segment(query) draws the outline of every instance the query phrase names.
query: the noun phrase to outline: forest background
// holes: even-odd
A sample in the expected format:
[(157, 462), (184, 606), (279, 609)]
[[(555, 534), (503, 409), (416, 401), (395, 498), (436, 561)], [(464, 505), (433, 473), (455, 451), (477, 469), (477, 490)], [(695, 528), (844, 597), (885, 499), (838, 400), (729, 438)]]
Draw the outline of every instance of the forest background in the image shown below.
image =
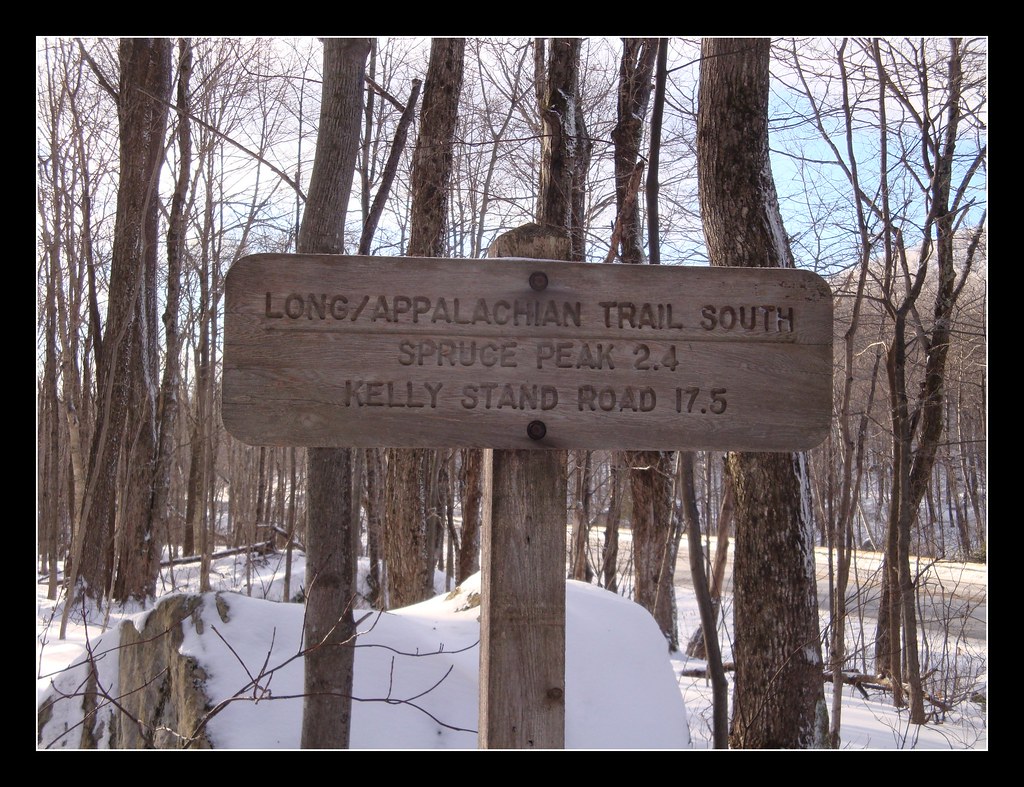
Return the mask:
[[(152, 598), (160, 561), (195, 555), (206, 573), (215, 550), (307, 543), (306, 450), (242, 445), (223, 430), (219, 416), (224, 277), (233, 262), (248, 253), (295, 251), (317, 142), (323, 45), (316, 39), (182, 39), (165, 56), (166, 72), (144, 64), (168, 112), (162, 127), (131, 149), (157, 186), (126, 196), (119, 174), (132, 164), (118, 125), (130, 110), (120, 98), (130, 65), (114, 39), (40, 38), (37, 42), (37, 560), (52, 599), (72, 577), (60, 570), (70, 562), (99, 604)], [(830, 621), (821, 638), (826, 670), (890, 675), (895, 702), (965, 702), (972, 687), (949, 684), (951, 671), (890, 646), (916, 634), (920, 561), (985, 560), (987, 544), (986, 325), (987, 41), (983, 39), (781, 39), (772, 40), (769, 121), (772, 171), (792, 262), (828, 279), (836, 299), (834, 431), (807, 455), (803, 493), (814, 542), (832, 549)], [(708, 265), (697, 170), (699, 39), (578, 39), (572, 137), (576, 144), (573, 256), (581, 261)], [(567, 574), (629, 596), (651, 609), (672, 649), (682, 648), (670, 603), (675, 550), (689, 517), (726, 544), (734, 497), (720, 452), (693, 455), (693, 517), (686, 509), (681, 462), (614, 452), (571, 451), (569, 469)], [(464, 38), (441, 257), (483, 257), (497, 235), (536, 218), (544, 151), (545, 40)], [(457, 581), (479, 570), (480, 467), (474, 450), (428, 451), (407, 462), (388, 449), (353, 452), (353, 506), (361, 550), (370, 558), (371, 604), (400, 607), (430, 596), (434, 566)], [(369, 42), (354, 183), (342, 244), (345, 252), (392, 256), (408, 254), (413, 234), (414, 154), (420, 95), (432, 47), (430, 39), (384, 38)], [(890, 570), (874, 641), (847, 645), (845, 600), (852, 547), (882, 550)], [(118, 200), (139, 202), (144, 263), (127, 286), (113, 272)], [(101, 352), (120, 330), (132, 333), (128, 390), (113, 392)], [(665, 85), (655, 146), (647, 114), (660, 48)], [(107, 444), (97, 430), (121, 396), (123, 430)], [(619, 528), (668, 549), (619, 551)], [(108, 529), (93, 551), (89, 524), (102, 502)], [(655, 220), (659, 245), (654, 250), (634, 228)], [(621, 154), (630, 138), (637, 138), (632, 162)]]

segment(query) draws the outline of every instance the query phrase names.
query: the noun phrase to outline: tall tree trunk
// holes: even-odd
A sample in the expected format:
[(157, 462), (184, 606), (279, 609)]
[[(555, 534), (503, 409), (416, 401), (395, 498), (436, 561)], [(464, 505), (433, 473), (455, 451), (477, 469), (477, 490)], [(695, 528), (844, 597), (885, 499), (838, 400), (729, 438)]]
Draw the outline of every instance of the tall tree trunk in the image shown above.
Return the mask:
[(632, 499), (632, 527), (635, 586), (635, 600), (651, 613), (666, 639), (670, 651), (679, 650), (678, 629), (674, 604), (674, 549), (671, 452), (653, 451), (627, 452)]
[(87, 597), (96, 602), (112, 584), (114, 520), (117, 507), (116, 480), (129, 403), (133, 395), (132, 373), (133, 345), (139, 338), (136, 322), (146, 279), (147, 243), (155, 248), (156, 239), (150, 230), (147, 235), (147, 218), (158, 197), (158, 185), (170, 83), (170, 42), (165, 39), (136, 39), (122, 39), (118, 47), (121, 70), (118, 99), (121, 163), (104, 339), (97, 368), (97, 389), (100, 402), (91, 452), (83, 518), (74, 552), (71, 582), (75, 600)]
[(718, 607), (714, 602), (708, 584), (705, 568), (705, 562), (700, 539), (700, 526), (693, 471), (694, 453), (686, 451), (677, 453), (677, 460), (679, 468), (680, 495), (687, 528), (689, 562), (698, 605), (702, 630), (712, 634), (702, 638), (713, 689), (713, 734), (714, 748), (721, 749), (728, 748), (728, 685), (722, 660), (717, 634), (717, 623)]
[(171, 492), (172, 474), (179, 407), (178, 392), (181, 384), (180, 361), (180, 341), (178, 333), (178, 313), (180, 301), (180, 276), (185, 246), (186, 203), (192, 158), (192, 150), (189, 87), (192, 64), (192, 47), (190, 39), (180, 39), (176, 107), (177, 115), (178, 169), (168, 222), (167, 237), (167, 293), (163, 319), (166, 348), (166, 357), (160, 393), (159, 414), (159, 440), (154, 471), (153, 498), (150, 516), (150, 531), (171, 545)]
[(55, 599), (57, 586), (57, 561), (58, 535), (60, 531), (60, 511), (59, 466), (61, 462), (59, 432), (59, 411), (56, 372), (57, 364), (56, 341), (57, 325), (56, 302), (56, 290), (60, 285), (58, 274), (59, 267), (54, 249), (50, 255), (46, 285), (44, 373), (37, 406), (40, 417), (38, 432), (38, 470), (37, 483), (39, 514), (38, 530), (40, 537), (40, 569), (48, 572), (48, 599)]
[(574, 105), (574, 119), (575, 147), (570, 176), (571, 187), (570, 222), (570, 236), (571, 242), (570, 261), (586, 262), (586, 248), (587, 212), (586, 208), (589, 170), (592, 154), (593, 143), (586, 128), (582, 97), (577, 78)]
[(569, 574), (572, 579), (589, 583), (594, 575), (588, 559), (589, 551), (591, 480), (592, 451), (575, 450), (576, 487), (574, 496), (572, 542), (570, 553), (570, 570)]
[[(710, 587), (700, 542), (700, 514), (697, 507), (696, 489), (693, 479), (694, 455), (692, 451), (678, 451), (676, 455), (678, 493), (686, 528), (690, 570), (700, 615), (700, 622), (685, 651), (691, 655), (697, 638), (703, 658), (707, 658), (712, 684), (712, 725), (715, 748), (722, 749), (729, 747), (729, 689), (718, 638), (719, 595), (716, 587)], [(649, 166), (647, 172), (647, 245), (650, 251), (650, 263), (657, 266), (662, 261), (662, 242), (658, 222), (659, 163), (662, 152), (662, 121), (665, 111), (665, 93), (668, 80), (669, 39), (664, 38), (657, 41), (657, 56), (653, 111), (651, 117)], [(723, 557), (728, 539), (718, 544)], [(676, 563), (677, 544), (673, 554), (673, 568)], [(706, 507), (711, 511), (711, 493)]]
[(462, 453), (462, 473), (463, 477), (462, 518), (461, 538), (458, 559), (457, 582), (463, 582), (466, 578), (480, 570), (480, 536), (482, 485), (482, 466), (483, 456), (482, 449), (465, 449)]
[(383, 449), (369, 448), (366, 452), (366, 462), (365, 466), (366, 486), (367, 551), (370, 564), (367, 578), (370, 594), (368, 600), (372, 608), (383, 609), (387, 606), (381, 574), (382, 547), (384, 538), (383, 533), (383, 524), (385, 469)]
[[(726, 466), (735, 487), (736, 550), (734, 560), (734, 652), (736, 667), (731, 744), (739, 748), (803, 748), (823, 745), (828, 736), (827, 711), (824, 699), (812, 533), (804, 514), (805, 481), (800, 457), (786, 453), (729, 454)], [(702, 216), (712, 266), (793, 267), (783, 228), (770, 166), (768, 142), (769, 39), (704, 39), (703, 43), (698, 116), (698, 172)]]
[[(857, 218), (860, 241), (861, 260), (848, 328), (844, 333), (844, 378), (838, 416), (842, 454), (840, 460), (842, 470), (838, 515), (832, 517), (832, 541), (837, 563), (833, 589), (831, 631), (831, 667), (833, 686), (830, 744), (835, 749), (841, 745), (842, 694), (843, 688), (842, 673), (846, 656), (847, 591), (853, 547), (853, 522), (863, 462), (864, 436), (873, 400), (881, 351), (877, 350), (867, 404), (861, 413), (855, 436), (852, 410), (856, 335), (859, 328), (866, 281), (871, 262), (872, 250), (865, 207), (858, 202)], [(846, 39), (839, 48), (838, 56), (843, 88), (843, 105), (850, 179), (855, 191), (860, 192), (859, 165), (855, 154), (854, 129), (845, 58)], [(854, 479), (854, 465), (857, 469), (856, 483)]]
[[(893, 681), (893, 702), (898, 708), (904, 704), (903, 685), (899, 678), (901, 674), (900, 625), (898, 573), (898, 534), (895, 524), (896, 520), (898, 464), (896, 456), (896, 436), (894, 432), (891, 453), (893, 487), (890, 491), (889, 507), (885, 534), (883, 572), (875, 641), (875, 670), (880, 675), (897, 676)], [(896, 266), (896, 254), (893, 247), (895, 233), (890, 225), (890, 208), (888, 177), (887, 104), (883, 66), (877, 41), (873, 47), (878, 86), (880, 187), (882, 215), (887, 225), (883, 236), (885, 268), (884, 290), (889, 291)], [(886, 372), (890, 385), (890, 419), (892, 417), (895, 392), (892, 388), (891, 351), (891, 337), (886, 347)], [(879, 503), (884, 499), (885, 472), (879, 472)], [(888, 309), (894, 318), (893, 333), (897, 330), (895, 309)]]
[[(345, 748), (349, 746), (355, 629), (352, 605), (356, 590), (358, 524), (352, 521), (350, 448), (311, 448), (308, 452), (307, 596), (304, 629), (305, 648), (304, 703), (301, 742), (302, 748)], [(299, 253), (342, 253), (344, 249), (344, 226), (358, 150), (365, 63), (370, 49), (369, 39), (324, 39), (323, 85), (318, 140), (306, 205), (297, 245)]]
[(887, 354), (887, 371), (890, 395), (890, 411), (893, 429), (892, 434), (893, 473), (886, 541), (885, 575), (887, 580), (883, 601), (886, 606), (886, 646), (878, 668), (891, 678), (894, 704), (899, 708), (905, 704), (903, 675), (905, 652), (901, 633), (903, 622), (903, 565), (905, 557), (909, 572), (909, 546), (910, 530), (915, 517), (910, 511), (909, 476), (911, 461), (910, 419), (907, 402), (905, 373), (906, 369), (906, 313), (903, 309), (897, 316), (893, 328), (893, 336)]
[(288, 452), (289, 460), (289, 480), (287, 518), (287, 539), (285, 549), (285, 570), (283, 594), (282, 601), (288, 602), (292, 601), (291, 582), (293, 547), (296, 535), (297, 515), (296, 507), (297, 475), (297, 456), (295, 447), (290, 447)]
[[(653, 615), (673, 651), (678, 649), (678, 626), (674, 610), (674, 550), (671, 495), (672, 483), (671, 452), (630, 452), (626, 454), (633, 500), (633, 551), (636, 582), (635, 599)], [(643, 127), (651, 92), (653, 72), (658, 50), (658, 39), (625, 38), (620, 60), (617, 121), (613, 131), (617, 215), (609, 256), (613, 257), (617, 247), (621, 247), (621, 262), (634, 264), (646, 262), (643, 231), (638, 195), (641, 183), (642, 165), (639, 161), (643, 138)]]
[(186, 492), (186, 499), (182, 546), (183, 555), (195, 555), (198, 529), (197, 522), (202, 520), (202, 469), (204, 465), (203, 454), (203, 443), (201, 435), (199, 414), (197, 413), (189, 434), (188, 444), (190, 448)]
[(925, 724), (922, 681), (918, 655), (915, 586), (909, 563), (910, 530), (933, 471), (938, 445), (943, 433), (943, 399), (946, 387), (946, 366), (951, 340), (953, 314), (963, 282), (972, 265), (974, 253), (981, 235), (982, 225), (974, 232), (965, 259), (961, 261), (965, 276), (958, 287), (954, 256), (954, 242), (956, 210), (950, 207), (953, 165), (958, 128), (961, 114), (962, 70), (962, 41), (950, 38), (947, 78), (949, 91), (945, 135), (935, 160), (934, 174), (930, 184), (932, 202), (929, 218), (934, 217), (936, 232), (935, 244), (938, 280), (933, 308), (933, 325), (927, 346), (925, 377), (920, 392), (914, 426), (918, 426), (916, 448), (907, 475), (907, 502), (900, 506), (900, 585), (904, 594), (903, 603), (911, 722)]
[(386, 567), (388, 602), (390, 608), (403, 607), (423, 600), (432, 596), (432, 567), (429, 560), (430, 551), (427, 543), (425, 473), (428, 449), (389, 449), (384, 488), (386, 503), (384, 513), (384, 548)]
[[(458, 118), (458, 105), (462, 87), (465, 39), (433, 38), (424, 88), (419, 131), (414, 152), (412, 174), (412, 211), (407, 256), (434, 257), (443, 255), (455, 132)], [(388, 453), (384, 539), (390, 607), (403, 606), (429, 598), (433, 593), (435, 535), (427, 520), (428, 510), (435, 502), (424, 498), (427, 467), (437, 464), (436, 451), (424, 449), (390, 449)]]
[[(709, 590), (715, 624), (716, 637), (721, 603), (721, 596), (728, 560), (729, 541), (733, 518), (734, 504), (734, 491), (727, 477), (718, 518), (716, 544)], [(688, 656), (706, 660), (708, 652), (704, 637), (704, 627), (702, 622), (694, 631), (687, 645), (686, 652)]]
[[(400, 118), (382, 176), (381, 183), (371, 205), (367, 204), (365, 208), (365, 219), (358, 249), (360, 255), (369, 255), (373, 237), (387, 201), (405, 146), (409, 127), (412, 123), (422, 83), (420, 79), (413, 79), (411, 92)], [(364, 176), (364, 192), (361, 196), (365, 201), (369, 199), (369, 188), (368, 177)], [(367, 126), (369, 126), (369, 116), (373, 93), (369, 91), (367, 101)]]
[(541, 121), (541, 163), (536, 218), (538, 224), (568, 229), (572, 238), (573, 201), (574, 184), (578, 187), (578, 155), (582, 129), (577, 128), (579, 85), (578, 75), (581, 38), (552, 38), (550, 44), (545, 70), (543, 45), (537, 46), (537, 84)]
[(618, 549), (619, 525), (622, 514), (623, 481), (627, 476), (626, 469), (623, 465), (623, 452), (611, 452), (610, 463), (609, 482), (611, 486), (609, 505), (605, 527), (602, 562), (603, 586), (613, 592), (618, 592)]
[[(151, 268), (147, 259), (146, 283), (137, 303), (139, 314), (132, 327), (135, 337), (132, 350), (132, 406), (129, 413), (124, 459), (127, 479), (118, 529), (117, 561), (113, 589), (113, 599), (122, 602), (131, 599), (141, 600), (155, 595), (155, 584), (159, 569), (159, 541), (151, 529), (151, 521), (157, 441), (156, 400), (157, 386), (156, 351), (150, 344), (150, 315), (155, 316), (155, 304), (148, 303), (147, 291), (155, 291), (155, 264)], [(155, 211), (147, 221), (147, 232), (155, 235), (158, 227), (158, 215)], [(149, 243), (146, 254), (152, 254), (155, 263), (156, 243)]]
[(190, 528), (195, 552), (200, 555), (200, 590), (207, 593), (210, 589), (210, 558), (213, 548), (210, 537), (209, 521), (213, 514), (213, 508), (209, 505), (211, 481), (209, 471), (212, 446), (210, 439), (210, 425), (213, 405), (210, 398), (212, 370), (211, 328), (213, 319), (212, 266), (214, 226), (214, 173), (213, 158), (214, 146), (207, 137), (199, 144), (205, 158), (202, 164), (204, 183), (204, 200), (199, 235), (200, 257), (199, 266), (198, 345), (194, 350), (195, 376), (193, 403), (194, 421), (192, 429), (186, 527)]
[(161, 41), (162, 73), (157, 77), (152, 98), (162, 103), (153, 112), (159, 116), (149, 141), (153, 183), (145, 204), (142, 244), (143, 283), (136, 300), (137, 316), (133, 324), (132, 373), (133, 403), (128, 416), (129, 439), (127, 460), (129, 477), (123, 520), (119, 529), (123, 535), (118, 555), (114, 591), (115, 600), (142, 599), (154, 596), (156, 579), (159, 572), (159, 541), (152, 529), (152, 522), (157, 446), (157, 402), (159, 369), (157, 339), (157, 270), (160, 211), (158, 182), (163, 156), (163, 146), (171, 84), (171, 46), (169, 41)]
[(669, 39), (663, 38), (658, 41), (658, 53), (656, 67), (655, 98), (652, 110), (650, 137), (650, 148), (647, 183), (646, 182), (650, 264), (661, 264), (660, 245), (660, 211), (658, 203), (660, 187), (660, 158), (662, 126), (667, 80), (667, 58)]
[(615, 151), (614, 157), (616, 201), (620, 230), (621, 261), (627, 263), (646, 263), (639, 201), (635, 192), (630, 194), (629, 185), (638, 162), (642, 145), (644, 120), (646, 116), (652, 86), (651, 82), (658, 50), (658, 39), (625, 38), (620, 60), (617, 121), (611, 133)]
[(419, 129), (412, 163), (412, 213), (407, 256), (437, 257), (444, 254), (448, 196), (452, 172), (453, 150), (463, 78), (465, 39), (433, 38), (431, 44), (431, 50), (425, 82)]
[[(887, 226), (887, 249), (890, 234), (894, 237), (906, 290), (898, 304), (889, 304), (895, 322), (887, 359), (893, 439), (893, 487), (888, 526), (886, 563), (888, 574), (888, 642), (876, 647), (880, 667), (894, 676), (897, 685), (901, 676), (908, 682), (911, 722), (921, 724), (926, 721), (918, 651), (915, 582), (910, 566), (912, 531), (934, 467), (938, 444), (943, 431), (943, 401), (953, 315), (957, 300), (970, 272), (984, 224), (984, 214), (967, 247), (958, 283), (953, 244), (957, 213), (974, 173), (985, 159), (987, 148), (982, 145), (954, 191), (952, 182), (954, 157), (959, 125), (962, 116), (963, 40), (950, 38), (943, 109), (946, 115), (944, 125), (928, 111), (914, 117), (920, 128), (923, 165), (930, 176), (926, 196), (928, 208), (916, 272), (910, 272), (902, 233)], [(917, 303), (930, 269), (933, 251), (938, 275), (930, 331), (914, 323)], [(871, 52), (886, 90), (879, 105), (883, 112), (888, 98), (913, 107), (914, 102), (882, 67), (881, 43), (875, 39)], [(917, 400), (912, 405), (908, 387), (908, 352), (911, 340), (924, 346), (925, 369)], [(926, 65), (922, 55), (919, 78), (926, 83)], [(901, 644), (904, 650), (902, 666), (897, 656)], [(893, 701), (901, 699), (897, 686)], [(903, 638), (899, 638), (900, 622), (903, 627)]]

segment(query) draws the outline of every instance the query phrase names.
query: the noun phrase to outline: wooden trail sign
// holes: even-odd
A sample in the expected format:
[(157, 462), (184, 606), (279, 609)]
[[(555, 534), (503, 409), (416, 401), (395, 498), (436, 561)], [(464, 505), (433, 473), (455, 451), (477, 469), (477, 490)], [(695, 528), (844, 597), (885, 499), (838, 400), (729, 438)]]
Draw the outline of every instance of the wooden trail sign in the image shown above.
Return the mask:
[(802, 270), (586, 264), (547, 260), (387, 258), (362, 256), (261, 254), (242, 258), (227, 272), (222, 419), (229, 432), (246, 443), (266, 445), (782, 451), (811, 449), (827, 436), (832, 410), (832, 294), (823, 278)]

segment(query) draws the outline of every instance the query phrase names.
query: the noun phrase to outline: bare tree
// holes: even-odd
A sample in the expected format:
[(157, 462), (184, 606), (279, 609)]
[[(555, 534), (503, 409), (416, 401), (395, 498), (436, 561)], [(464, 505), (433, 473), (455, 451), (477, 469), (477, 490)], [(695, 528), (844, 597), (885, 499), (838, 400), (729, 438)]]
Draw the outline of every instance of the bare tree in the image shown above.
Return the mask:
[[(147, 315), (156, 295), (146, 289), (155, 287), (153, 265), (157, 249), (156, 226), (159, 173), (162, 167), (171, 69), (171, 44), (165, 39), (122, 39), (119, 45), (121, 72), (117, 94), (120, 135), (121, 169), (105, 332), (97, 372), (100, 405), (91, 452), (81, 527), (77, 535), (69, 584), (76, 598), (87, 597), (96, 603), (111, 587), (114, 574), (114, 541), (117, 504), (117, 477), (128, 418), (128, 401), (142, 399), (144, 409), (154, 390), (135, 374), (153, 371), (153, 360), (143, 360), (154, 349), (146, 332), (152, 327)], [(131, 437), (145, 440), (153, 436), (144, 421)], [(125, 541), (128, 550), (144, 543), (145, 533)], [(124, 587), (125, 593), (134, 595), (140, 588), (134, 585)], [(141, 359), (144, 367), (132, 369)]]
[(509, 228), (508, 220), (513, 216), (519, 221), (531, 213), (531, 206), (522, 205), (521, 172), (527, 170), (533, 178), (534, 161), (520, 161), (519, 154), (523, 149), (531, 153), (536, 146), (524, 144), (523, 140), (532, 140), (539, 133), (534, 116), (525, 110), (532, 106), (530, 42), (474, 38), (466, 41), (469, 49), (457, 132), (462, 143), (456, 147), (452, 185), (453, 215), (450, 230), (452, 250), (460, 256), (481, 257), (485, 253), (488, 239), (497, 228)]
[[(911, 530), (935, 462), (936, 449), (943, 430), (943, 398), (953, 310), (971, 268), (984, 222), (975, 229), (959, 277), (955, 266), (954, 237), (970, 182), (986, 155), (987, 145), (980, 148), (957, 187), (953, 189), (953, 165), (962, 111), (964, 42), (952, 38), (949, 43), (946, 91), (938, 106), (927, 105), (919, 112), (914, 99), (885, 71), (881, 43), (875, 39), (872, 49), (884, 85), (913, 119), (920, 133), (923, 165), (930, 178), (925, 194), (927, 209), (916, 271), (910, 271), (902, 229), (893, 226), (886, 235), (887, 258), (894, 254), (907, 287), (902, 296), (889, 301), (895, 331), (886, 356), (893, 438), (894, 487), (890, 507), (886, 556), (889, 576), (889, 672), (898, 676), (899, 621), (902, 617), (905, 667), (912, 721), (921, 724), (926, 721), (920, 663), (918, 658), (915, 579), (910, 567)], [(915, 401), (909, 394), (907, 373), (908, 328), (924, 341), (926, 370)], [(921, 323), (915, 308), (929, 270), (933, 248), (939, 277), (929, 330)], [(922, 74), (927, 70), (928, 54), (924, 47), (914, 53)], [(942, 114), (946, 114), (945, 125), (940, 132), (932, 132)]]
[[(673, 579), (677, 541), (673, 532), (672, 477), (672, 458), (670, 453), (645, 451), (626, 453), (632, 496), (632, 522), (635, 581), (635, 600), (651, 612), (668, 641), (670, 650), (678, 650), (678, 634), (674, 600)], [(646, 262), (639, 196), (644, 166), (640, 158), (643, 140), (643, 130), (653, 83), (654, 68), (659, 48), (658, 40), (625, 38), (620, 58), (617, 121), (612, 131), (614, 146), (615, 189), (617, 212), (609, 253), (609, 260), (621, 249), (621, 262), (634, 264)]]
[[(961, 342), (959, 302), (971, 280), (984, 224), (983, 199), (975, 194), (977, 174), (985, 167), (984, 123), (978, 115), (986, 99), (981, 74), (986, 54), (981, 41), (844, 39), (830, 51), (792, 42), (787, 48), (811, 122), (831, 153), (830, 163), (842, 173), (853, 211), (860, 264), (859, 275), (839, 288), (840, 295), (852, 298), (849, 329), (844, 339), (846, 376), (839, 406), (842, 447), (836, 542), (839, 559), (836, 604), (843, 605), (849, 543), (866, 453), (865, 432), (875, 394), (881, 351), (884, 347), (886, 378), (890, 443), (874, 449), (889, 456), (872, 464), (891, 476), (889, 485), (880, 477), (879, 502), (889, 508), (885, 540), (887, 579), (884, 585), (875, 646), (876, 670), (892, 677), (894, 702), (903, 705), (906, 682), (913, 721), (925, 721), (923, 667), (918, 656), (916, 590), (910, 555), (923, 547), (914, 536), (921, 506), (936, 478), (937, 459), (948, 413), (944, 406), (949, 350)], [(843, 609), (839, 605), (833, 625), (833, 671), (843, 658)], [(873, 143), (874, 161), (857, 161), (856, 150), (866, 143)], [(861, 323), (872, 328), (872, 336), (859, 341), (854, 337)], [(854, 407), (862, 407), (859, 427), (850, 422)], [(833, 115), (844, 118), (838, 132), (833, 130)], [(930, 316), (922, 307), (929, 297), (933, 301)], [(838, 84), (838, 95), (822, 86)]]
[(95, 320), (90, 320), (86, 305), (90, 289), (95, 297), (91, 235), (97, 220), (91, 207), (101, 199), (99, 185), (114, 178), (107, 159), (117, 151), (103, 143), (116, 138), (116, 129), (109, 129), (102, 122), (111, 97), (95, 87), (73, 40), (45, 41), (39, 71), (39, 113), (37, 202), (40, 218), (38, 292), (46, 295), (38, 307), (43, 355), (39, 431), (49, 439), (39, 447), (40, 541), (42, 564), (49, 567), (50, 592), (56, 595), (57, 561), (65, 555), (68, 541), (78, 528), (85, 489), (86, 464), (92, 417), (92, 328), (99, 326), (98, 305)]
[(579, 61), (582, 40), (577, 38), (553, 38), (546, 49), (543, 38), (535, 41), (535, 81), (541, 120), (541, 162), (536, 213), (537, 224), (569, 228), (570, 238), (575, 238), (571, 259), (583, 259), (579, 241), (579, 233), (574, 231), (573, 220), (578, 217), (574, 209), (580, 184), (579, 171), (585, 150), (581, 145), (586, 132), (579, 127)]
[[(308, 450), (307, 600), (304, 633), (306, 646), (311, 649), (305, 657), (304, 703), (302, 735), (302, 748), (347, 748), (349, 744), (355, 627), (352, 606), (355, 590), (358, 524), (352, 521), (351, 449), (341, 448), (313, 448)], [(299, 253), (341, 253), (344, 248), (344, 227), (358, 150), (365, 64), (371, 46), (368, 39), (324, 39), (323, 88), (317, 144), (306, 207), (298, 240)]]
[(480, 543), (481, 507), (483, 495), (482, 482), (482, 469), (483, 455), (481, 449), (465, 449), (461, 454), (460, 470), (462, 474), (462, 522), (456, 578), (460, 583), (473, 574), (480, 570)]
[(592, 471), (592, 451), (576, 450), (571, 453), (575, 469), (570, 473), (570, 477), (575, 473), (575, 480), (572, 486), (572, 533), (569, 551), (569, 567), (568, 576), (575, 580), (588, 582), (592, 579), (594, 572), (589, 560), (589, 538), (591, 523)]
[[(441, 256), (443, 252), (458, 105), (463, 79), (465, 39), (433, 38), (425, 82), (422, 110), (412, 169), (412, 216), (408, 255), (423, 257)], [(397, 607), (423, 600), (433, 595), (433, 573), (436, 562), (434, 550), (439, 536), (443, 537), (437, 512), (437, 494), (432, 494), (434, 474), (429, 469), (438, 465), (428, 449), (391, 449), (388, 453), (384, 542), (387, 565), (389, 604)]]
[[(736, 663), (731, 744), (738, 748), (804, 748), (823, 745), (827, 740), (827, 710), (824, 702), (812, 536), (803, 501), (807, 492), (803, 458), (783, 453), (731, 453), (726, 463), (735, 489), (736, 550), (734, 560), (734, 654)], [(698, 158), (701, 206), (712, 265), (763, 267), (793, 267), (792, 256), (784, 233), (768, 155), (769, 40), (765, 39), (707, 39), (703, 40), (698, 125)]]
[(638, 169), (642, 175), (644, 164), (640, 161), (643, 138), (643, 128), (648, 109), (655, 63), (659, 49), (658, 39), (624, 38), (620, 62), (617, 121), (613, 130), (616, 201), (618, 216), (616, 220), (617, 237), (613, 239), (611, 252), (615, 254), (621, 247), (621, 261), (627, 263), (646, 263), (642, 228), (639, 193), (641, 177), (633, 175)]
[(160, 389), (158, 413), (158, 442), (153, 473), (153, 487), (149, 532), (155, 547), (163, 542), (170, 543), (171, 477), (179, 407), (180, 371), (180, 344), (178, 326), (180, 299), (180, 274), (185, 243), (186, 208), (192, 158), (191, 125), (189, 106), (189, 83), (192, 67), (192, 45), (190, 39), (180, 39), (179, 44), (177, 95), (176, 99), (178, 166), (167, 229), (167, 292), (163, 317), (166, 350), (164, 371)]

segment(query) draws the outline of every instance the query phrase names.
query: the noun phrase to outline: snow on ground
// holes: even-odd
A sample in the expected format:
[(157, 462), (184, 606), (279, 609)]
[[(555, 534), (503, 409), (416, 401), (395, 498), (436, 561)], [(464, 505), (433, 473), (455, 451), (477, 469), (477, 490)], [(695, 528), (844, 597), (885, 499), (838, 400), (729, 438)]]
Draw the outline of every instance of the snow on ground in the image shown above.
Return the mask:
[[(705, 665), (680, 653), (669, 655), (653, 619), (633, 602), (594, 586), (567, 582), (566, 748), (601, 749), (710, 748), (711, 690), (709, 681), (680, 674)], [(476, 749), (479, 642), (478, 574), (450, 595), (438, 574), (436, 598), (387, 614), (363, 610), (357, 654), (352, 748)], [(214, 701), (232, 696), (263, 668), (268, 674), (210, 721), (209, 731), (218, 748), (285, 749), (299, 746), (302, 684), (301, 660), (292, 658), (300, 647), (303, 609), (299, 604), (281, 604), (285, 559), (277, 554), (258, 559), (247, 588), (245, 555), (217, 559), (212, 568), (213, 591), (227, 591), (228, 621), (217, 625), (219, 637), (187, 627), (182, 650), (197, 657), (209, 674), (207, 689)], [(843, 746), (852, 749), (986, 749), (988, 737), (984, 709), (968, 702), (940, 723), (916, 728), (880, 694), (865, 699), (848, 686), (843, 707)], [(86, 626), (73, 615), (67, 640), (57, 640), (60, 606), (45, 598), (45, 584), (37, 584), (37, 697), (42, 697), (53, 679), (72, 692), (82, 677), (65, 668), (82, 658), (87, 640), (94, 649), (103, 648), (101, 620)], [(198, 588), (197, 563), (166, 571), (157, 587), (160, 592), (193, 592)], [(681, 642), (685, 642), (699, 621), (695, 598), (681, 587), (677, 592)], [(304, 584), (304, 558), (295, 552), (291, 596)], [(146, 611), (136, 608), (111, 611), (107, 627)], [(117, 672), (113, 654), (102, 667), (106, 681)], [(58, 749), (78, 737), (72, 733), (52, 745)], [(730, 658), (729, 630), (722, 639), (726, 659)], [(75, 724), (73, 702), (67, 702), (68, 724)]]

